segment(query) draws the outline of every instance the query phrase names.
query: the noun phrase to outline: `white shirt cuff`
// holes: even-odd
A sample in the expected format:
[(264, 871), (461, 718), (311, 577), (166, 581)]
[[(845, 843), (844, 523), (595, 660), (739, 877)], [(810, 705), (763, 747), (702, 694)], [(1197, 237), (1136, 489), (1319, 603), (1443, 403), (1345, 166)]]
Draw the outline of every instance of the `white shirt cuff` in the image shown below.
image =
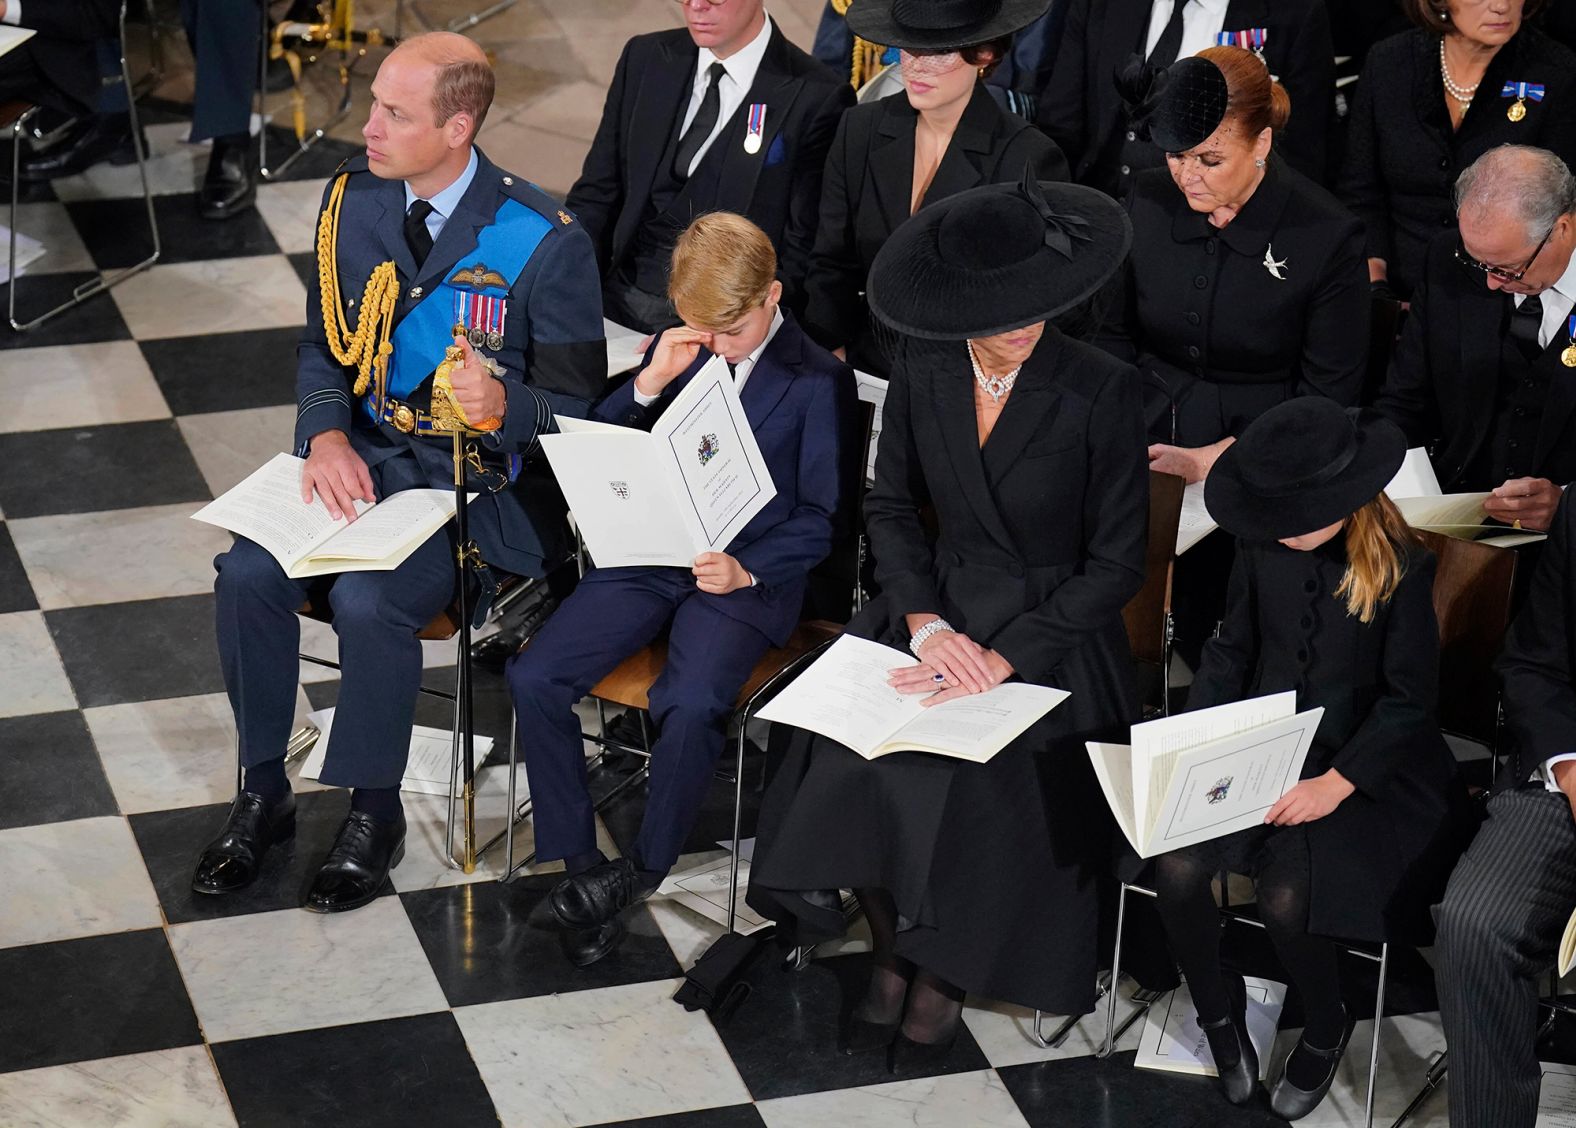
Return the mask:
[(646, 395), (642, 393), (636, 388), (632, 388), (632, 393), (634, 401), (638, 406), (647, 407), (654, 403), (660, 398), (660, 394), (656, 395)]
[(1576, 760), (1576, 752), (1552, 756), (1539, 767), (1539, 775), (1548, 791), (1557, 792), (1561, 790), (1555, 781), (1553, 770), (1556, 764)]
[(20, 26), (21, 12), (21, 0), (6, 0), (4, 16), (0, 16), (0, 23), (16, 26)]

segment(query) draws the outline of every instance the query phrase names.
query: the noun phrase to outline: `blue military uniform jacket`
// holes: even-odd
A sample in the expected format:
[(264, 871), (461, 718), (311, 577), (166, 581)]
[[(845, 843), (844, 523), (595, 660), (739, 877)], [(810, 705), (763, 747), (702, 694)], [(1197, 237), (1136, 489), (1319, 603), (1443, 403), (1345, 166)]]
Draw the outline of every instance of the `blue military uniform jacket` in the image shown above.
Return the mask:
[(553, 413), (582, 417), (601, 392), (606, 373), (598, 270), (591, 242), (575, 218), (534, 185), (495, 166), (479, 149), (477, 171), (419, 270), (404, 238), (404, 183), (371, 175), (364, 155), (347, 162), (337, 241), (338, 283), (347, 323), (355, 325), (367, 280), (379, 263), (394, 261), (400, 282), (387, 393), (380, 399), (375, 382), (361, 398), (354, 395), (355, 368), (339, 364), (327, 344), (317, 277), (309, 285), (306, 328), (298, 348), (296, 450), (305, 455), (312, 436), (332, 428), (346, 432), (358, 454), (371, 466), (409, 450), (435, 489), (453, 485), (453, 467), (449, 437), (405, 433), (403, 403), (423, 412), (429, 405), (431, 374), (450, 342), (457, 310), (475, 309), (481, 297), (498, 323), (497, 347), (476, 349), (501, 365), (508, 404), (501, 429), (477, 440), (488, 474), (473, 478), (469, 528), (486, 562), (515, 574), (539, 576), (569, 552), (563, 501), (535, 445), (538, 434), (551, 430)]

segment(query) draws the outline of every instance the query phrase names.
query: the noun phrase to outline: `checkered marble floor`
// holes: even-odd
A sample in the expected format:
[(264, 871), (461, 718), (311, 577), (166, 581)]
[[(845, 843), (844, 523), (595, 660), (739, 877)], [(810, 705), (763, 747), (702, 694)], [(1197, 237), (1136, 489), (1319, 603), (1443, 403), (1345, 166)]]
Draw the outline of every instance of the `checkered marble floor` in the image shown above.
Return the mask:
[[(619, 953), (586, 971), (568, 967), (544, 918), (551, 871), (499, 885), (490, 867), (467, 879), (441, 862), (442, 802), (410, 796), (411, 845), (384, 896), (362, 911), (323, 918), (298, 909), (299, 895), (348, 806), (344, 791), (301, 785), (298, 840), (272, 855), (255, 889), (240, 897), (198, 900), (187, 887), (194, 854), (220, 823), (234, 786), (234, 734), (214, 652), (211, 561), (228, 537), (187, 517), (291, 440), (295, 341), (303, 316), (313, 210), (337, 152), (316, 154), (293, 182), (262, 185), (256, 212), (217, 226), (196, 219), (191, 195), (204, 154), (183, 142), (184, 124), (159, 115), (149, 129), (164, 257), (144, 275), (26, 336), (0, 330), (0, 1117), (4, 1126), (431, 1125), (861, 1125), (1226, 1126), (1276, 1124), (1265, 1110), (1233, 1110), (1201, 1079), (1134, 1070), (1135, 1027), (1108, 1061), (1092, 1055), (1100, 1023), (1087, 1017), (1057, 1050), (1030, 1041), (1031, 1014), (1011, 1007), (972, 1003), (954, 1053), (930, 1075), (891, 1079), (878, 1058), (839, 1056), (834, 1034), (862, 980), (864, 955), (843, 951), (789, 973), (769, 954), (753, 967), (751, 998), (723, 1024), (669, 1001), (681, 974), (719, 930), (684, 909), (658, 902), (638, 910)], [(22, 279), (19, 300), (30, 311), (145, 253), (135, 169), (104, 168), (54, 186), (25, 206), (21, 229), (49, 242), (50, 256)], [(1440, 1038), (1426, 963), (1399, 958), (1381, 1062), (1379, 1120), (1387, 1124), (1411, 1097)], [(1357, 1124), (1372, 1023), (1360, 1025), (1336, 1092), (1308, 1125)], [(506, 736), (508, 705), (499, 680), (483, 675), (477, 710), (481, 731)], [(632, 840), (642, 799), (636, 792), (603, 815), (609, 850)], [(690, 845), (705, 851), (728, 831), (729, 790), (720, 787)], [(337, 687), (331, 672), (304, 667), (299, 710), (331, 704)], [(501, 824), (503, 767), (483, 772), (483, 834)], [(431, 685), (452, 677), (453, 648), (434, 644), (427, 655)], [(1352, 1006), (1372, 1010), (1370, 972), (1353, 967)], [(1444, 1094), (1437, 1094), (1416, 1123), (1444, 1125)], [(332, 634), (308, 630), (304, 646), (332, 657)], [(503, 163), (530, 172), (529, 152), (494, 152)], [(423, 702), (420, 723), (447, 726), (445, 710)], [(1286, 1015), (1283, 1051), (1296, 1031), (1295, 1006)], [(1266, 954), (1246, 946), (1244, 962), (1264, 967)]]

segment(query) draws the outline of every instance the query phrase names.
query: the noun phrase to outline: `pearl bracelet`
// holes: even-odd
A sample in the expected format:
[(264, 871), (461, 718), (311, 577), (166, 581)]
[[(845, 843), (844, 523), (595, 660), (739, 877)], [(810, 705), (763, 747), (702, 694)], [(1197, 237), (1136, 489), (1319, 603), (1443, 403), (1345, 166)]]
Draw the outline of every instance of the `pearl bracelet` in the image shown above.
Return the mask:
[(943, 631), (954, 632), (954, 628), (945, 619), (937, 618), (923, 625), (911, 638), (909, 648), (917, 658), (922, 644), (932, 636)]

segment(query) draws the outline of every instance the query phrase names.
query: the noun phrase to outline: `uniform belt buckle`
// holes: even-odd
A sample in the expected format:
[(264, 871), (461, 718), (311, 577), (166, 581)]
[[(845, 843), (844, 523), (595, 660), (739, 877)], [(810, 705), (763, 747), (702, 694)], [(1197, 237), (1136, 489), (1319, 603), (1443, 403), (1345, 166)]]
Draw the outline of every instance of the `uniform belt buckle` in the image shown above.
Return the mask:
[(410, 434), (414, 432), (416, 425), (416, 418), (415, 413), (408, 405), (398, 404), (393, 409), (391, 422), (401, 433)]

